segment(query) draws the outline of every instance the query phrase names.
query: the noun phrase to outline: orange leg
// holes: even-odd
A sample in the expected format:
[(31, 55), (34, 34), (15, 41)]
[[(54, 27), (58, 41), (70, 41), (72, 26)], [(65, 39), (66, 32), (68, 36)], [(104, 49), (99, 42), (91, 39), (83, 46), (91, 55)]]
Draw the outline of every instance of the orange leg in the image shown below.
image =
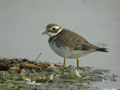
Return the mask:
[(77, 57), (77, 70), (79, 70), (79, 59)]
[(63, 70), (62, 74), (64, 75), (64, 71), (66, 63), (65, 57), (64, 59), (64, 63)]

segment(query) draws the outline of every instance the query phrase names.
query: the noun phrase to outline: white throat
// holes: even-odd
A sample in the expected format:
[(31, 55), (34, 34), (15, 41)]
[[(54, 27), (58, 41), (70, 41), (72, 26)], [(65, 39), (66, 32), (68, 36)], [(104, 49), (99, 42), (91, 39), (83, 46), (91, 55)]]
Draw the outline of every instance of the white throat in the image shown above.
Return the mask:
[(49, 31), (48, 36), (51, 37), (52, 37), (56, 35), (62, 31), (62, 27), (57, 33), (50, 33)]

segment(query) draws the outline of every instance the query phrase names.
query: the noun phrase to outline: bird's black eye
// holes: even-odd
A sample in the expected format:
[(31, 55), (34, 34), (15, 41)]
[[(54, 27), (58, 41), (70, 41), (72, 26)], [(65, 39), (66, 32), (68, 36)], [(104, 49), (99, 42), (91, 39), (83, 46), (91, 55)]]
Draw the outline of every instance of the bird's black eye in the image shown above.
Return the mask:
[(52, 30), (56, 30), (56, 28), (52, 28)]

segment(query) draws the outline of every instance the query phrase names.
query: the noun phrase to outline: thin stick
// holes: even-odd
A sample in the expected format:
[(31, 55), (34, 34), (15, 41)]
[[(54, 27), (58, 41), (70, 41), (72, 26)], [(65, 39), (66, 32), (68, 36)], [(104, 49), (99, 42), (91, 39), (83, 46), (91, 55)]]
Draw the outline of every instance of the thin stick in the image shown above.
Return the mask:
[[(39, 54), (35, 60), (36, 62), (42, 54), (43, 53), (39, 53)], [(41, 61), (40, 60), (40, 62), (41, 62)]]

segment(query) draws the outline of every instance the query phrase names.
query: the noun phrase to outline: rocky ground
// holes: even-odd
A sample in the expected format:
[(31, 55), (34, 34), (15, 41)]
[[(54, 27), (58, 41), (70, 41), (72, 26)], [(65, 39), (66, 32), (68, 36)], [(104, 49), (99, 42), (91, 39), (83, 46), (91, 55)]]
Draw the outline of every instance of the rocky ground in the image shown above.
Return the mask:
[(0, 90), (43, 90), (41, 89), (47, 90), (45, 89), (52, 90), (65, 90), (99, 90), (98, 87), (92, 87), (93, 84), (97, 82), (101, 82), (107, 80), (111, 81), (112, 82), (116, 82), (117, 80), (117, 75), (110, 73), (110, 71), (108, 70), (99, 69), (91, 67), (80, 67), (79, 73), (74, 66), (70, 66), (66, 67), (64, 75), (62, 75), (62, 70), (63, 70), (62, 66), (55, 63), (42, 62), (38, 62), (32, 61), (25, 59), (16, 59), (18, 58), (12, 59), (8, 59), (0, 57)]

